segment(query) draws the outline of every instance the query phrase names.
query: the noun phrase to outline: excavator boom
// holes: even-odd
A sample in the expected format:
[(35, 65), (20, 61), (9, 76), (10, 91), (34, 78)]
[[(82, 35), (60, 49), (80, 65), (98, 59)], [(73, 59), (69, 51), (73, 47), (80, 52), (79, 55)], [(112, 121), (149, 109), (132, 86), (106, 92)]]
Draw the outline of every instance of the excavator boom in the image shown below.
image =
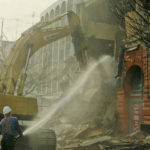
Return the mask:
[[(13, 47), (6, 61), (3, 69), (0, 76), (0, 91), (3, 95), (11, 95), (13, 96), (16, 89), (17, 81), (23, 69), (24, 69), (23, 73), (22, 73), (20, 82), (17, 94), (21, 96), (23, 92), (24, 83), (26, 78), (27, 77), (26, 72), (28, 66), (29, 58), (37, 51), (42, 47), (46, 45), (64, 37), (68, 35), (71, 35), (75, 50), (75, 54), (81, 66), (85, 65), (86, 63), (86, 58), (85, 51), (86, 49), (84, 36), (81, 29), (79, 17), (74, 13), (72, 11), (65, 14), (57, 17), (50, 21), (44, 22), (40, 22), (35, 25), (22, 34), (22, 36), (15, 42)], [(66, 14), (68, 18), (69, 25), (68, 25), (64, 27), (52, 27), (51, 24), (62, 19)], [(11, 101), (11, 97), (7, 105), (10, 105), (11, 103), (15, 103), (15, 100)], [(1, 103), (3, 103), (3, 99), (0, 98)], [(32, 102), (34, 108), (35, 104), (32, 100)], [(20, 97), (20, 102), (23, 98)], [(28, 107), (24, 107), (24, 111), (26, 108)], [(38, 110), (34, 111), (34, 113)], [(18, 112), (19, 114), (19, 109)]]

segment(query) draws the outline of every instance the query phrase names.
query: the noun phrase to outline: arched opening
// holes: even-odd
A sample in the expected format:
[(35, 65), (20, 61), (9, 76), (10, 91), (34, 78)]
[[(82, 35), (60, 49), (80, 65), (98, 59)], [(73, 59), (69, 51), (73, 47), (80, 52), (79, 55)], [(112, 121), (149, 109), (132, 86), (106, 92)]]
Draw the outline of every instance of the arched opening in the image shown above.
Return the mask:
[(67, 8), (67, 12), (68, 11), (73, 9), (73, 0), (68, 0)]
[(52, 9), (50, 13), (50, 18), (53, 19), (54, 17), (54, 10)]
[[(66, 11), (66, 2), (64, 1), (61, 6), (61, 14), (64, 14)], [(68, 17), (63, 17), (65, 18), (61, 19), (61, 24), (62, 26), (65, 25), (66, 19)]]
[(64, 1), (61, 6), (61, 13), (65, 13), (66, 11), (66, 2)]
[(126, 75), (125, 84), (125, 85), (126, 103), (125, 101), (126, 108), (125, 106), (127, 113), (126, 111), (127, 120), (128, 125), (129, 123), (128, 130), (130, 132), (135, 132), (140, 130), (140, 128), (142, 117), (142, 105), (143, 101), (144, 83), (144, 77), (142, 69), (138, 66), (134, 65), (128, 71)]
[[(59, 5), (58, 5), (55, 10), (55, 16), (58, 16), (60, 13), (60, 9)], [(60, 23), (60, 21), (58, 21), (54, 24), (58, 27)]]
[(58, 5), (55, 10), (55, 16), (58, 16), (60, 13), (60, 9), (59, 5)]
[[(52, 20), (54, 18), (55, 14), (53, 8), (50, 12), (50, 20)], [(52, 26), (50, 27), (54, 27), (55, 23), (54, 23), (50, 25)]]
[(41, 17), (41, 22), (44, 22), (44, 16)]
[(141, 90), (139, 91), (143, 90), (143, 82), (144, 76), (143, 78), (143, 73), (140, 67), (136, 66), (133, 66), (131, 69), (131, 80), (130, 78), (131, 85), (131, 89), (132, 93), (134, 91), (138, 91)]
[(49, 14), (47, 13), (46, 12), (45, 21), (48, 21), (49, 19)]

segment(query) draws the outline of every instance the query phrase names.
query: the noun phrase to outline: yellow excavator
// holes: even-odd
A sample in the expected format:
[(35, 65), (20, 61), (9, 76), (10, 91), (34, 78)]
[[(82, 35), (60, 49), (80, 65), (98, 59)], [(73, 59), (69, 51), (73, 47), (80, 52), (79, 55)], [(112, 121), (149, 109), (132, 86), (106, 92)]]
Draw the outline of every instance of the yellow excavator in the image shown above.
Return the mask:
[[(84, 34), (82, 32), (80, 24), (80, 20), (79, 17), (73, 12), (71, 11), (67, 13), (57, 17), (50, 21), (44, 22), (40, 22), (35, 25), (22, 34), (22, 36), (15, 42), (7, 59), (0, 75), (0, 110), (2, 110), (3, 106), (8, 105), (13, 109), (13, 114), (18, 115), (21, 120), (23, 119), (27, 119), (36, 115), (38, 111), (37, 100), (34, 98), (27, 98), (22, 96), (24, 84), (25, 80), (26, 80), (27, 74), (26, 74), (30, 57), (37, 51), (42, 47), (68, 35), (72, 35), (72, 41), (74, 45), (76, 58), (81, 66), (85, 65), (87, 61), (86, 60), (86, 50)], [(67, 25), (63, 27), (51, 27), (50, 25), (62, 19), (62, 18), (67, 15), (68, 21), (68, 25)], [(18, 87), (17, 85), (17, 81), (20, 76), (20, 81)], [(16, 90), (16, 85), (17, 87), (17, 91), (15, 95), (14, 94)]]

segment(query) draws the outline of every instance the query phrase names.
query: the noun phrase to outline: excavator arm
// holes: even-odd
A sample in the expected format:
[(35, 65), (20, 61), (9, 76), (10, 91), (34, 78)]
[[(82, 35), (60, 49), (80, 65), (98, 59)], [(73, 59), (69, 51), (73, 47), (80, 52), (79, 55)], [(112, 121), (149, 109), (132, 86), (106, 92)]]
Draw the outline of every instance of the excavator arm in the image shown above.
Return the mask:
[[(46, 22), (41, 22), (37, 24), (22, 34), (22, 35), (15, 43), (7, 59), (1, 74), (0, 77), (0, 92), (4, 94), (9, 94), (13, 95), (16, 88), (17, 81), (21, 72), (23, 72), (22, 71), (24, 67), (24, 70), (21, 77), (20, 84), (18, 90), (18, 95), (22, 95), (24, 84), (26, 77), (26, 72), (28, 64), (29, 58), (37, 51), (42, 47), (46, 45), (64, 37), (68, 35), (72, 35), (72, 41), (74, 45), (75, 50), (75, 54), (81, 66), (85, 65), (86, 63), (86, 52), (85, 54), (86, 49), (84, 36), (81, 29), (79, 17), (74, 13), (72, 12), (68, 12), (68, 13), (61, 16), (59, 16), (50, 21)], [(58, 21), (65, 16), (66, 14), (68, 18), (69, 25), (64, 27), (55, 27), (57, 28), (50, 27), (51, 24), (57, 21)]]
[[(28, 67), (29, 60), (32, 55), (42, 47), (46, 45), (64, 37), (68, 35), (72, 35), (72, 41), (74, 45), (76, 57), (82, 68), (86, 63), (86, 52), (85, 54), (86, 49), (84, 36), (81, 29), (80, 25), (80, 21), (78, 17), (75, 13), (71, 12), (68, 13), (60, 16), (59, 16), (50, 21), (46, 22), (40, 22), (35, 25), (22, 34), (22, 36), (15, 42), (11, 51), (6, 61), (2, 71), (0, 75), (0, 109), (1, 111), (4, 106), (9, 105), (13, 110), (13, 114), (14, 114), (18, 115), (19, 119), (24, 120), (28, 120), (36, 115), (38, 111), (37, 100), (38, 99), (33, 98), (29, 98), (21, 96), (23, 92), (24, 84), (25, 81), (27, 76), (26, 72)], [(56, 28), (51, 27), (51, 25), (65, 16), (66, 15), (67, 15), (69, 24), (67, 25), (69, 26), (61, 27), (54, 27)], [(14, 93), (16, 89), (17, 80), (20, 78), (19, 86), (17, 93), (18, 96), (15, 96)]]

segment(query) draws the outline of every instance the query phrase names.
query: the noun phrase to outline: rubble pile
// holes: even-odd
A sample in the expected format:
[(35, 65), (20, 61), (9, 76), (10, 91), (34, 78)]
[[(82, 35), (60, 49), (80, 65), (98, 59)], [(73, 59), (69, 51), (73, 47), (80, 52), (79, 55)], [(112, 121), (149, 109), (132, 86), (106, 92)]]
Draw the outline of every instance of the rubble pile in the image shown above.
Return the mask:
[(63, 147), (63, 149), (68, 150), (150, 150), (150, 136), (145, 137), (141, 132), (140, 132), (129, 135), (123, 138), (107, 136), (108, 135), (103, 136), (99, 136), (92, 138), (87, 139), (82, 142), (79, 142), (74, 144), (68, 145)]
[[(114, 76), (115, 73), (112, 70), (112, 65), (114, 65), (114, 61), (112, 57), (108, 62), (104, 62), (97, 68), (96, 68), (88, 78), (88, 82), (87, 82), (82, 86), (78, 89), (78, 90), (71, 98), (72, 100), (59, 109), (55, 115), (49, 122), (46, 126), (56, 131), (57, 137), (57, 141), (62, 145), (70, 144), (72, 143), (79, 142), (88, 137), (93, 137), (101, 135), (101, 134), (106, 135), (111, 132), (115, 130), (115, 128), (117, 128), (116, 102), (115, 91), (116, 93), (115, 86)], [(76, 80), (72, 80), (71, 86), (72, 84), (72, 86), (76, 83), (75, 81), (79, 79), (76, 76)], [(63, 96), (67, 95), (67, 89), (66, 92)], [(54, 104), (57, 101), (53, 101)]]
[[(108, 66), (113, 64), (111, 63), (105, 62), (107, 63), (102, 64), (99, 68), (93, 71), (93, 72), (89, 78), (87, 83), (79, 89), (77, 93), (74, 94), (70, 103), (68, 103), (59, 110), (52, 119), (47, 126), (54, 130), (55, 130), (57, 137), (57, 144), (60, 148), (65, 145), (75, 144), (77, 143), (81, 143), (85, 141), (85, 139), (91, 139), (96, 138), (100, 136), (104, 136), (108, 135), (112, 136), (117, 129), (118, 131), (118, 126), (116, 108), (116, 98), (114, 93), (116, 92), (114, 86), (115, 88), (115, 81), (111, 79), (114, 78), (114, 72), (109, 70), (111, 70), (112, 66)], [(113, 61), (112, 59), (111, 62)], [(105, 68), (110, 68), (108, 69)]]
[[(63, 113), (63, 110), (59, 112), (58, 113), (50, 122), (48, 126), (49, 126), (56, 131), (58, 144), (62, 145), (66, 145), (71, 144), (78, 142), (82, 142), (86, 139), (89, 138), (93, 138), (98, 136), (107, 135), (113, 135), (115, 131), (116, 133), (117, 123), (117, 119), (115, 111), (115, 107), (113, 107), (114, 103), (114, 101), (107, 100), (104, 97), (105, 101), (105, 102), (94, 99), (90, 102), (87, 102), (83, 101), (84, 104), (80, 104), (83, 102), (76, 100), (70, 104), (69, 103), (69, 108), (64, 107), (65, 111)], [(103, 103), (101, 107), (101, 104), (98, 103)], [(107, 103), (109, 103), (108, 107)], [(89, 110), (90, 108), (90, 112), (89, 114)], [(75, 110), (78, 109), (78, 111)]]

